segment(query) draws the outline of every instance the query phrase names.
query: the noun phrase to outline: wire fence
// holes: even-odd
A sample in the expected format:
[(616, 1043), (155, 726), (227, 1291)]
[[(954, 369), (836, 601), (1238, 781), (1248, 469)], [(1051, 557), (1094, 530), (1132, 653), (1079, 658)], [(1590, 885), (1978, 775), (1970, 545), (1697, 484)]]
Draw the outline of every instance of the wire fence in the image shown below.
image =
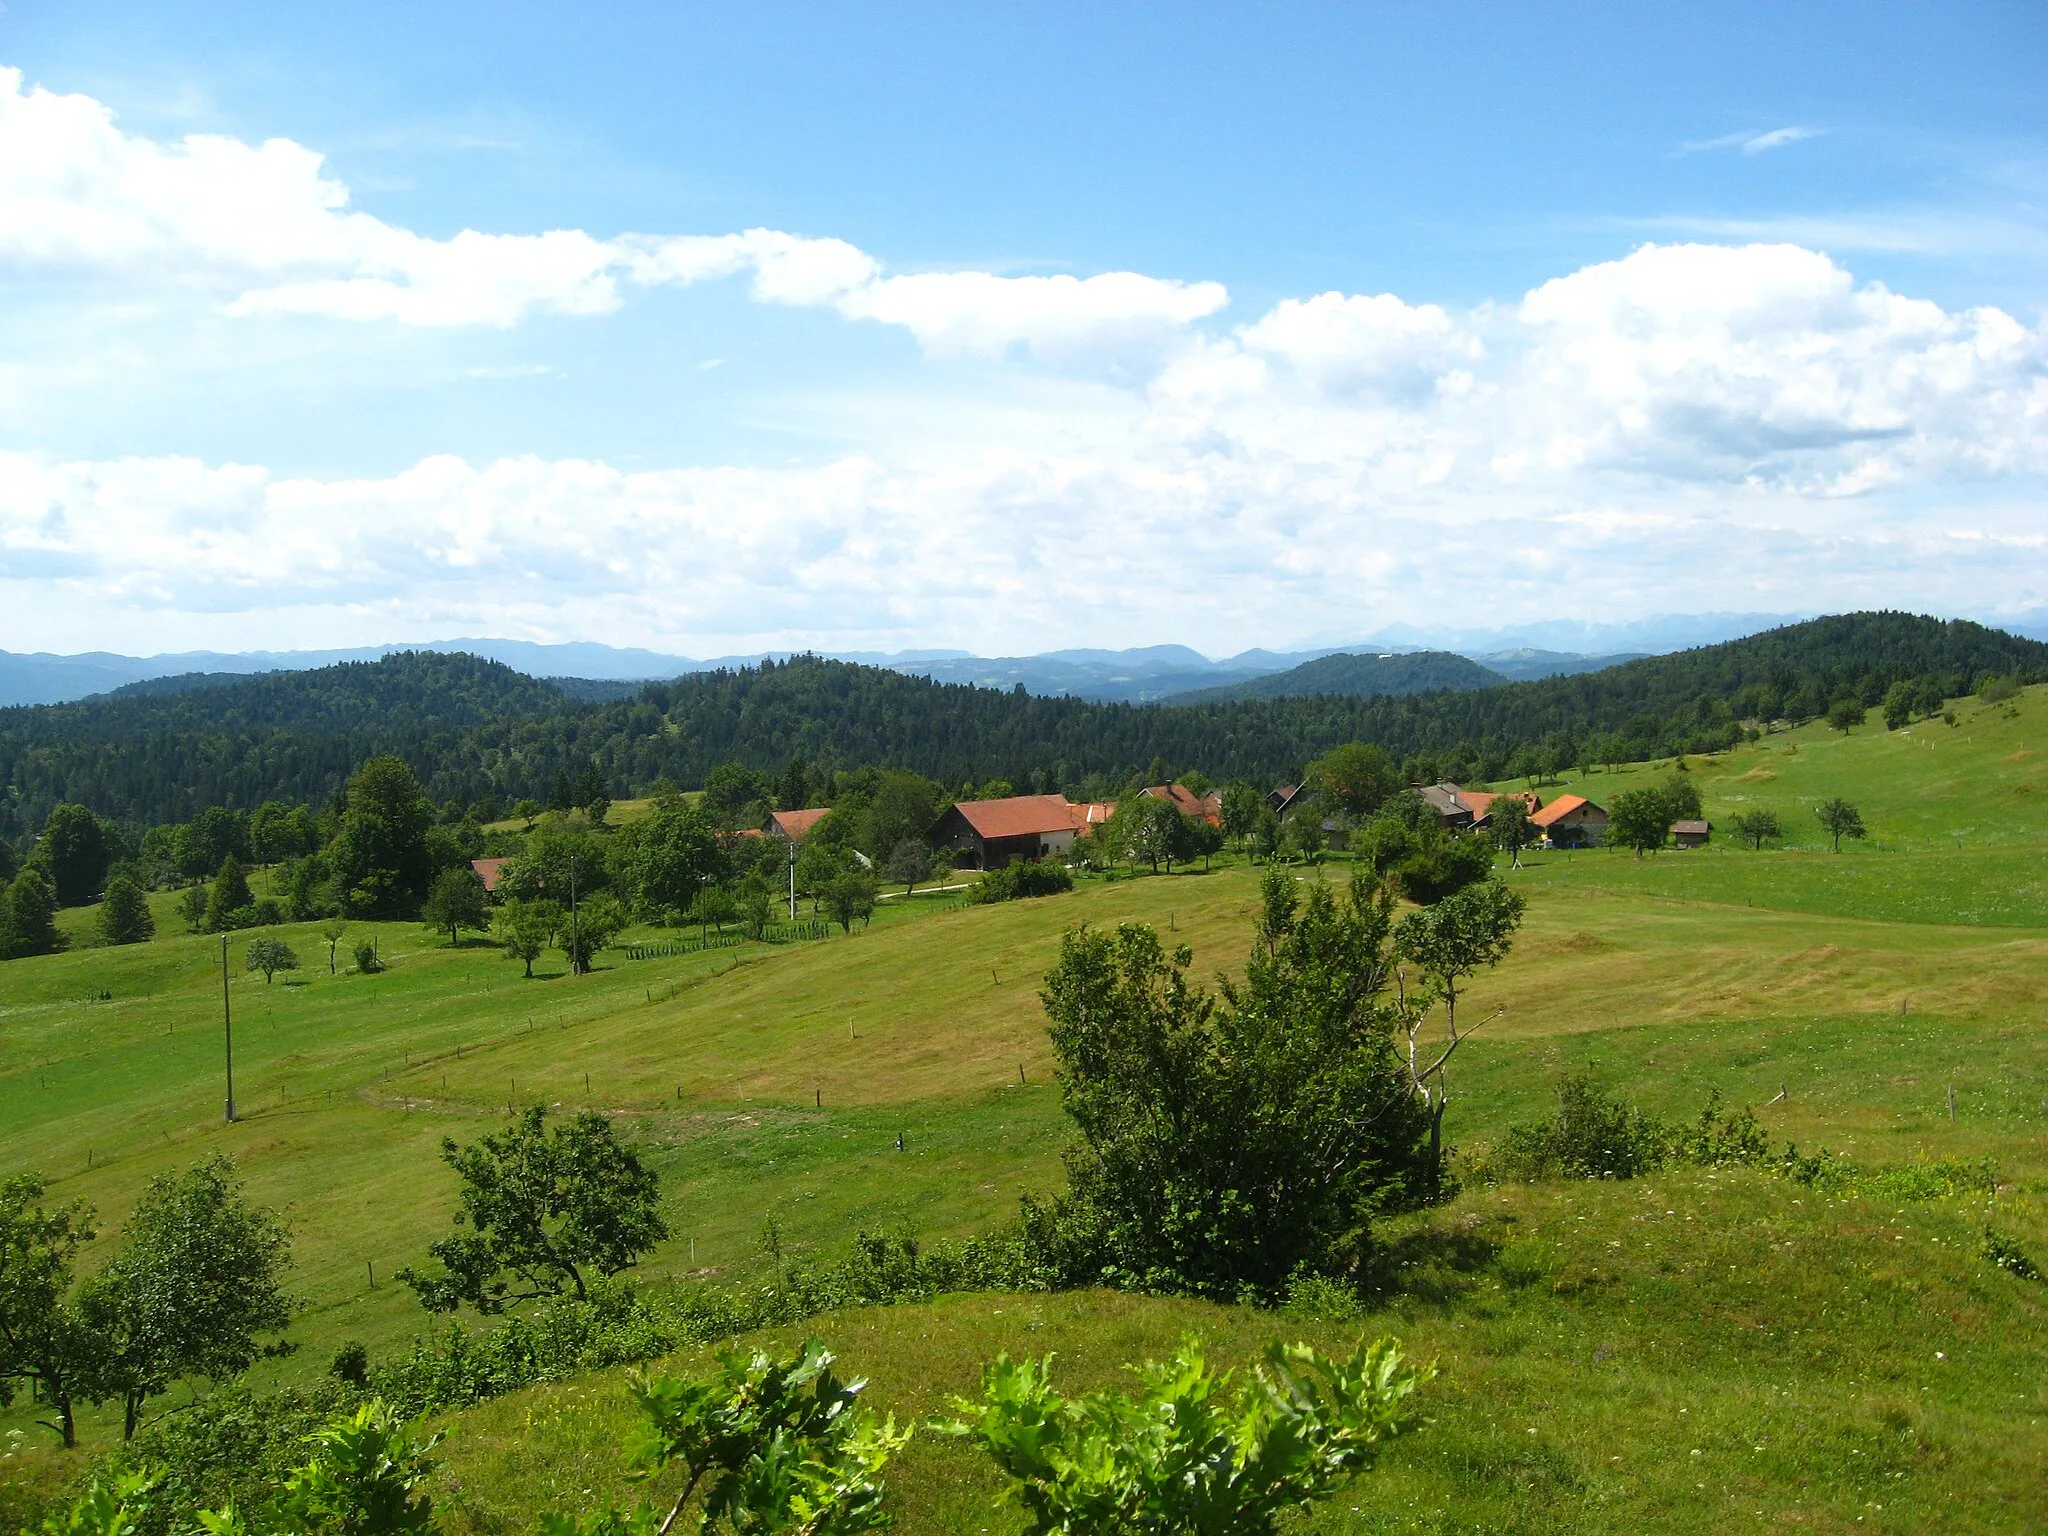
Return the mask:
[[(711, 950), (741, 947), (750, 941), (740, 932), (715, 932), (698, 936), (630, 942), (622, 947), (626, 958), (633, 960), (643, 960), (679, 957)], [(759, 940), (770, 945), (824, 940), (831, 935), (830, 924), (814, 919), (804, 919), (793, 922), (771, 923), (763, 929)]]

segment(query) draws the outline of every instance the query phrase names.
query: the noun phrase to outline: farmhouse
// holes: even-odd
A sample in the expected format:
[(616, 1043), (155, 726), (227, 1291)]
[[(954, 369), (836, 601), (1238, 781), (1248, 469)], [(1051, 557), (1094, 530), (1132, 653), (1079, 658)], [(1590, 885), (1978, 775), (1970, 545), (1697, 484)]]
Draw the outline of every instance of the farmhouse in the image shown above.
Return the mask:
[[(1477, 829), (1487, 825), (1491, 805), (1502, 796), (1494, 792), (1465, 790), (1454, 783), (1446, 781), (1418, 788), (1417, 792), (1436, 812), (1445, 827), (1463, 830)], [(1532, 815), (1543, 806), (1540, 798), (1527, 792), (1512, 797), (1521, 800)]]
[(805, 837), (829, 812), (829, 808), (772, 812), (760, 830), (765, 835), (779, 835), (794, 843), (801, 843)]
[(1709, 821), (1702, 819), (1686, 819), (1672, 823), (1671, 830), (1674, 846), (1679, 849), (1702, 847), (1709, 841), (1712, 829)]
[(1578, 795), (1565, 794), (1535, 812), (1531, 820), (1543, 834), (1547, 845), (1554, 848), (1593, 846), (1603, 841), (1608, 821), (1608, 814), (1604, 808)]
[(931, 832), (932, 843), (953, 849), (957, 860), (966, 867), (993, 870), (1020, 859), (1029, 860), (1066, 851), (1084, 828), (1076, 807), (1061, 794), (1049, 794), (980, 801), (959, 801), (945, 811)]
[(1306, 786), (1294, 785), (1280, 785), (1270, 792), (1267, 797), (1268, 803), (1278, 818), (1284, 821), (1289, 812), (1296, 807), (1305, 791)]
[(511, 860), (503, 857), (480, 858), (471, 862), (471, 868), (483, 885), (487, 895), (495, 893), (503, 868)]
[(1199, 796), (1180, 783), (1149, 787), (1142, 791), (1147, 796), (1168, 801), (1185, 816), (1205, 821), (1214, 826), (1221, 826), (1221, 794), (1215, 791)]

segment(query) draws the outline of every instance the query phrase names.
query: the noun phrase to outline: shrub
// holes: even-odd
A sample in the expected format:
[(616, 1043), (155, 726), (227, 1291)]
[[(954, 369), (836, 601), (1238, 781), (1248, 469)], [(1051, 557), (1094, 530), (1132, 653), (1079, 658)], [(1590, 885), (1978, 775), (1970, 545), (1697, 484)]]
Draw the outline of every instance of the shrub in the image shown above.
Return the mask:
[(1169, 1360), (1132, 1367), (1142, 1389), (1136, 1398), (1106, 1391), (1068, 1400), (1050, 1382), (1051, 1357), (1016, 1362), (1003, 1354), (983, 1370), (981, 1399), (954, 1401), (968, 1421), (939, 1426), (942, 1432), (976, 1440), (1010, 1480), (1009, 1497), (1025, 1509), (1031, 1530), (1038, 1533), (1145, 1532), (1163, 1536), (1217, 1532), (1271, 1536), (1281, 1516), (1342, 1487), (1371, 1466), (1382, 1446), (1414, 1422), (1410, 1398), (1434, 1373), (1407, 1363), (1392, 1340), (1359, 1345), (1348, 1359), (1327, 1359), (1305, 1344), (1271, 1347), (1247, 1384), (1229, 1402), (1222, 1397), (1231, 1380), (1207, 1367), (1198, 1342), (1189, 1339)]
[(1671, 1136), (1656, 1119), (1617, 1096), (1602, 1092), (1586, 1074), (1571, 1074), (1559, 1084), (1557, 1115), (1541, 1121), (1511, 1128), (1494, 1151), (1493, 1167), (1503, 1176), (1532, 1180), (1548, 1178), (1627, 1179), (1653, 1170), (1664, 1162)]
[(361, 974), (376, 974), (386, 969), (379, 957), (376, 942), (372, 939), (366, 939), (358, 942), (353, 949), (356, 968)]
[(1073, 876), (1064, 865), (1047, 860), (1016, 862), (985, 874), (969, 893), (967, 900), (975, 904), (992, 904), (1004, 901), (1064, 893), (1073, 890)]

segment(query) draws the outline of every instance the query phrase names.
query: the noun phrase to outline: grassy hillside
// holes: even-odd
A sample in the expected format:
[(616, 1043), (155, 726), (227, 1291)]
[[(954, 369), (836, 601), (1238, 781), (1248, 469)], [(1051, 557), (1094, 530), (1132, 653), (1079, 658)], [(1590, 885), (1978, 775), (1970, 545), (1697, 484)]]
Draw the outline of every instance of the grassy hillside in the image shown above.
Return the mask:
[[(1449, 1132), (1468, 1152), (1547, 1108), (1560, 1072), (1582, 1066), (1661, 1114), (1691, 1115), (1712, 1088), (1757, 1109), (1771, 1135), (1886, 1166), (1946, 1155), (1996, 1158), (2003, 1186), (1995, 1201), (1822, 1197), (1763, 1175), (1675, 1172), (1633, 1184), (1470, 1189), (1451, 1206), (1397, 1223), (1383, 1309), (1344, 1324), (1106, 1295), (978, 1297), (824, 1319), (819, 1326), (900, 1410), (933, 1408), (997, 1348), (1058, 1349), (1077, 1386), (1196, 1327), (1236, 1359), (1266, 1337), (1396, 1330), (1443, 1364), (1430, 1427), (1315, 1530), (1725, 1530), (1760, 1519), (1842, 1528), (2019, 1530), (2048, 1470), (2048, 1405), (2037, 1365), (2048, 1340), (2048, 1290), (1996, 1271), (1977, 1252), (1987, 1218), (2048, 1257), (2048, 1038), (2036, 1027), (2048, 1003), (2048, 814), (2036, 789), (2048, 751), (2048, 701), (2037, 688), (2016, 704), (1900, 735), (1802, 731), (1690, 765), (1718, 819), (1744, 795), (1769, 801), (1795, 826), (1811, 799), (1840, 791), (1863, 806), (1874, 840), (1846, 851), (1535, 855), (1513, 878), (1532, 900), (1515, 956), (1471, 991), (1471, 1017), (1505, 1009), (1456, 1059)], [(753, 1274), (770, 1215), (796, 1251), (838, 1252), (861, 1226), (966, 1234), (1007, 1218), (1019, 1193), (1056, 1187), (1062, 1129), (1035, 987), (1068, 926), (1139, 919), (1176, 932), (1206, 972), (1242, 962), (1260, 871), (1233, 865), (1210, 874), (1082, 884), (1074, 895), (979, 909), (930, 898), (885, 907), (871, 931), (815, 943), (628, 961), (573, 979), (551, 958), (533, 982), (482, 944), (456, 949), (410, 925), (377, 928), (391, 971), (328, 977), (316, 934), (286, 930), (308, 966), (293, 986), (231, 972), (241, 1124), (220, 1125), (219, 941), (176, 933), (132, 950), (80, 950), (0, 966), (0, 1173), (34, 1167), (117, 1222), (149, 1175), (223, 1147), (294, 1224), (303, 1351), (264, 1368), (269, 1383), (317, 1373), (343, 1338), (392, 1349), (428, 1322), (391, 1274), (445, 1228), (454, 1190), (435, 1147), (493, 1124), (512, 1098), (608, 1108), (651, 1150), (676, 1236), (646, 1267), (648, 1277)], [(623, 1407), (613, 1378), (595, 1376), (456, 1415), (445, 1478), (479, 1532), (612, 1486)], [(1014, 1530), (972, 1458), (934, 1443), (916, 1448), (897, 1480), (911, 1531)], [(1598, 797), (1670, 765), (1566, 785)], [(25, 1450), (0, 1477), (52, 1474), (49, 1454)]]

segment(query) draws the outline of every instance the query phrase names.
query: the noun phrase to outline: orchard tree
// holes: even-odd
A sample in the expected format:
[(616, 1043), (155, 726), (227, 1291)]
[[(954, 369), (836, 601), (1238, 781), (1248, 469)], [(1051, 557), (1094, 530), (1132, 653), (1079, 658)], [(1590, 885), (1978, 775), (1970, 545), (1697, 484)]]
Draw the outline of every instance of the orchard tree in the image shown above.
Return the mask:
[(450, 948), (459, 945), (459, 929), (485, 930), (490, 926), (489, 900), (482, 881), (471, 867), (456, 866), (444, 869), (435, 876), (423, 912), (423, 920), (435, 930), (446, 929), (450, 934)]
[(1220, 795), (1220, 816), (1225, 834), (1242, 846), (1248, 843), (1263, 811), (1270, 814), (1270, 805), (1265, 795), (1253, 784), (1240, 780), (1226, 786)]
[(873, 875), (864, 869), (851, 868), (834, 878), (824, 889), (824, 903), (827, 913), (849, 933), (854, 922), (858, 921), (865, 925), (873, 915), (877, 899), (877, 883)]
[(1783, 835), (1782, 824), (1776, 812), (1768, 808), (1756, 807), (1737, 812), (1730, 820), (1730, 825), (1739, 838), (1750, 843), (1755, 851), (1760, 851), (1766, 841), (1777, 839)]
[(1845, 734), (1864, 724), (1867, 711), (1861, 700), (1853, 697), (1845, 697), (1835, 701), (1828, 709), (1825, 716), (1827, 725), (1834, 730)]
[(1857, 808), (1838, 795), (1816, 807), (1816, 815), (1825, 833), (1831, 837), (1832, 851), (1839, 853), (1843, 837), (1860, 840), (1868, 837), (1865, 825)]
[(715, 821), (709, 813), (684, 801), (678, 794), (658, 796), (648, 818), (617, 833), (611, 864), (621, 883), (629, 890), (636, 914), (648, 921), (673, 921), (688, 908), (705, 884), (725, 878), (729, 868)]
[(918, 883), (930, 877), (932, 864), (931, 850), (923, 838), (905, 838), (898, 841), (889, 854), (884, 871), (892, 884), (900, 883), (905, 886), (905, 896), (911, 894)]
[(1487, 834), (1495, 846), (1510, 853), (1511, 867), (1519, 868), (1519, 852), (1536, 840), (1536, 830), (1526, 802), (1519, 795), (1499, 794), (1487, 806)]
[(509, 958), (524, 961), (526, 978), (532, 978), (532, 964), (545, 952), (561, 923), (560, 910), (551, 901), (514, 899), (498, 908), (493, 925), (493, 934)]
[(1620, 791), (1614, 798), (1610, 809), (1607, 836), (1615, 844), (1633, 849), (1639, 859), (1644, 852), (1662, 849), (1667, 838), (1672, 819), (1668, 800), (1662, 789), (1657, 787), (1645, 787)]
[(329, 945), (330, 975), (337, 974), (337, 946), (348, 930), (347, 922), (340, 919), (332, 919), (321, 928), (320, 937)]
[(398, 1273), (431, 1312), (448, 1312), (466, 1303), (489, 1316), (518, 1303), (571, 1292), (586, 1299), (590, 1275), (609, 1276), (630, 1267), (670, 1234), (659, 1210), (658, 1178), (633, 1149), (619, 1142), (608, 1118), (590, 1110), (550, 1128), (545, 1107), (535, 1104), (509, 1126), (466, 1147), (444, 1137), (441, 1156), (461, 1180), (455, 1233), (431, 1245), (440, 1273), (426, 1274), (408, 1267)]
[(0, 1182), (0, 1407), (11, 1406), (15, 1392), (25, 1382), (54, 1417), (39, 1421), (57, 1433), (65, 1449), (76, 1445), (75, 1404), (90, 1393), (96, 1356), (90, 1329), (68, 1297), (79, 1249), (98, 1236), (93, 1209), (81, 1199), (52, 1210), (42, 1204), (46, 1186), (38, 1175), (19, 1174)]
[(101, 944), (115, 946), (146, 942), (155, 935), (155, 921), (142, 888), (131, 877), (117, 874), (107, 882), (97, 918), (97, 932)]
[(284, 941), (273, 938), (257, 938), (250, 943), (245, 954), (245, 970), (249, 972), (262, 972), (267, 986), (276, 972), (298, 970), (301, 963), (294, 950)]
[(231, 1158), (219, 1153), (192, 1168), (152, 1179), (134, 1210), (113, 1260), (81, 1288), (78, 1311), (91, 1329), (98, 1357), (90, 1394), (93, 1401), (120, 1401), (124, 1410), (124, 1439), (134, 1436), (147, 1400), (183, 1377), (231, 1380), (283, 1346), (259, 1343), (258, 1335), (284, 1330), (296, 1306), (281, 1284), (290, 1262), (290, 1235), (277, 1215), (248, 1201)]

